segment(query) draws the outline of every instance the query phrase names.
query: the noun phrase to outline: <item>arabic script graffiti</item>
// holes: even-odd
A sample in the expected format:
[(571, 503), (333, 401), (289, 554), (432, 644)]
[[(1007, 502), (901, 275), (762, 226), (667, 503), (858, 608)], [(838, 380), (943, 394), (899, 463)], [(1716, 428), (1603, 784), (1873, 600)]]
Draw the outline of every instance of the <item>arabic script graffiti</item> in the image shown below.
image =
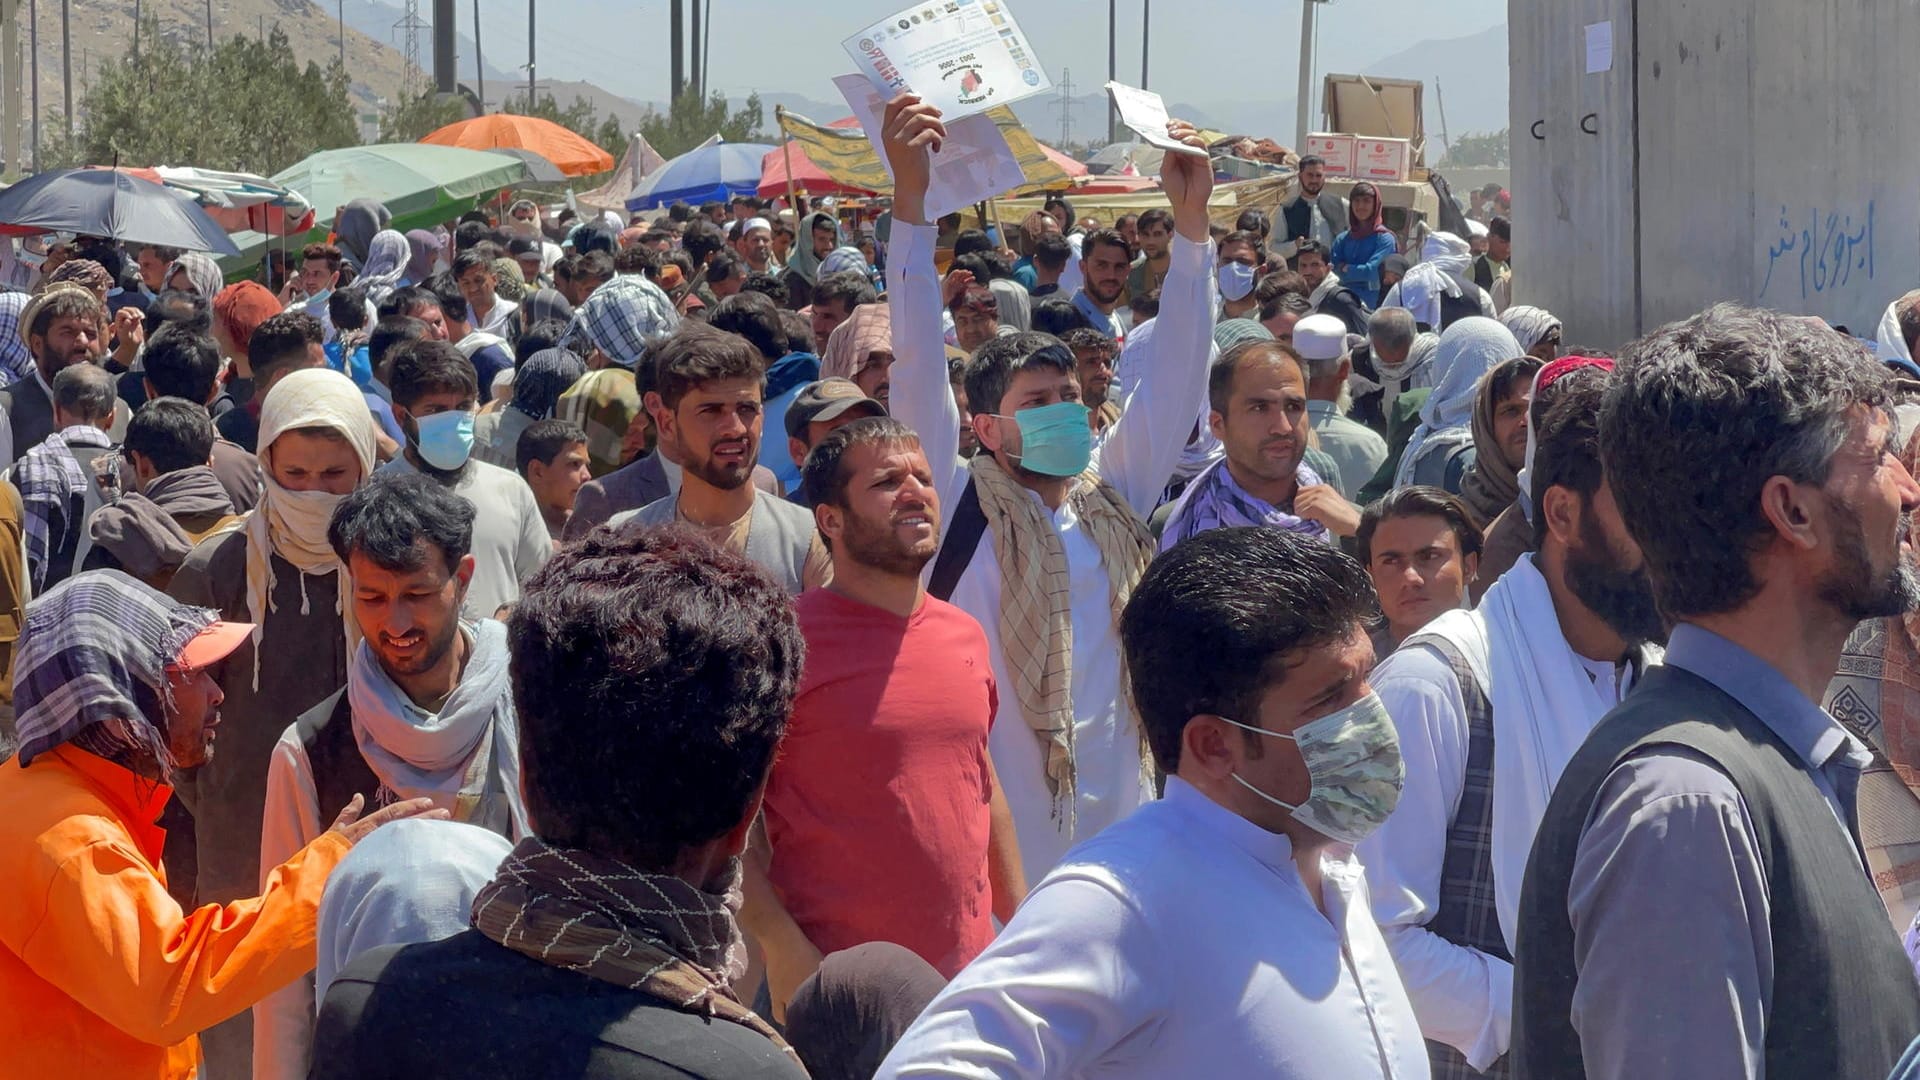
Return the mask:
[(1817, 207), (1809, 207), (1798, 224), (1785, 205), (1781, 207), (1778, 238), (1767, 246), (1767, 269), (1758, 297), (1765, 299), (1781, 262), (1788, 262), (1788, 270), (1782, 273), (1784, 288), (1791, 288), (1791, 278), (1797, 268), (1799, 299), (1845, 288), (1857, 272), (1869, 283), (1875, 276), (1875, 201), (1869, 200), (1862, 212), (1834, 210), (1823, 212)]

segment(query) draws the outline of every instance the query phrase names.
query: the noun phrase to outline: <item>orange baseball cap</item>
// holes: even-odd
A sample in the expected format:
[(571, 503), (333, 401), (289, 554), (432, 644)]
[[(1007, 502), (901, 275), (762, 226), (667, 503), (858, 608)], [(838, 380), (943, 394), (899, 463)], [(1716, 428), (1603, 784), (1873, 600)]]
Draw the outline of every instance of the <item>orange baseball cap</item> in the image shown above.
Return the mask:
[(254, 623), (215, 621), (206, 627), (187, 643), (169, 667), (185, 671), (197, 671), (223, 660), (248, 639), (254, 628)]

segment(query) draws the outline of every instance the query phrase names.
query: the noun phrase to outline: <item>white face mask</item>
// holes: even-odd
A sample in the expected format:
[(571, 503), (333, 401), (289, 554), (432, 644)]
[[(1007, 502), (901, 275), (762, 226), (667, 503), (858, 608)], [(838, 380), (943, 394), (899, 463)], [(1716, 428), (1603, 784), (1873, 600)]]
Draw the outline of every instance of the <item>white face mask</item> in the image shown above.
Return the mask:
[(1370, 692), (1350, 706), (1313, 721), (1289, 733), (1276, 732), (1219, 716), (1223, 722), (1258, 734), (1295, 742), (1308, 770), (1312, 786), (1306, 802), (1295, 805), (1276, 798), (1233, 773), (1233, 780), (1266, 801), (1290, 811), (1294, 818), (1334, 840), (1357, 844), (1378, 829), (1396, 808), (1404, 780), (1404, 766), (1392, 720), (1378, 695)]
[(1221, 294), (1226, 300), (1236, 302), (1242, 300), (1252, 291), (1255, 281), (1255, 272), (1253, 267), (1234, 261), (1220, 265), (1217, 273), (1218, 283)]

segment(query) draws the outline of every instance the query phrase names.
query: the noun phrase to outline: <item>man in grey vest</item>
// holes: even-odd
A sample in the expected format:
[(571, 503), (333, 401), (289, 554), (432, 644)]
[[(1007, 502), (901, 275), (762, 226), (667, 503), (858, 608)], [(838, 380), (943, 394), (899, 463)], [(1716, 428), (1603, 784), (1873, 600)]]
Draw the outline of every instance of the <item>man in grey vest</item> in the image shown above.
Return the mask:
[(1867, 873), (1858, 840), (1855, 794), (1870, 751), (1817, 705), (1849, 632), (1859, 620), (1913, 611), (1920, 599), (1907, 528), (1920, 488), (1895, 455), (1889, 379), (1869, 355), (1823, 325), (1787, 315), (1723, 305), (1653, 333), (1626, 349), (1600, 411), (1600, 451), (1612, 496), (1645, 558), (1661, 612), (1675, 622), (1664, 663), (1598, 724), (1561, 774), (1537, 833), (1519, 907), (1512, 1056), (1517, 1077), (1885, 1077), (1920, 1026), (1920, 989)]
[(687, 324), (653, 352), (662, 442), (671, 442), (681, 454), (682, 477), (679, 490), (641, 508), (615, 515), (607, 524), (619, 529), (629, 524), (654, 526), (681, 521), (765, 568), (793, 594), (825, 583), (831, 577), (831, 562), (809, 510), (758, 489), (750, 482), (758, 457), (763, 425), (764, 356), (744, 338), (697, 324)]

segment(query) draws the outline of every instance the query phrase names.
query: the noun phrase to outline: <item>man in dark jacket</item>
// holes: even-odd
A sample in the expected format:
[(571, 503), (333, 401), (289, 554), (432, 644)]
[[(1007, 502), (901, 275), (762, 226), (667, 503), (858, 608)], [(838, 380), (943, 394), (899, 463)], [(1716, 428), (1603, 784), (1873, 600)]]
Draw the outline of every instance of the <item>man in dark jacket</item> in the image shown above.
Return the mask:
[(1281, 205), (1280, 235), (1275, 246), (1279, 254), (1290, 259), (1299, 240), (1311, 238), (1327, 250), (1347, 224), (1347, 208), (1344, 200), (1325, 189), (1325, 163), (1321, 157), (1309, 155), (1300, 160), (1295, 196)]
[[(796, 692), (804, 647), (787, 594), (763, 570), (681, 528), (598, 533), (563, 549), (528, 582), (509, 622), (525, 794), (533, 835), (520, 842), (473, 901), (473, 928), (440, 942), (376, 949), (351, 962), (330, 984), (316, 1026), (312, 1075), (316, 1080), (478, 1076), (566, 1075), (584, 1080), (672, 1076), (741, 1080), (803, 1077), (805, 1072), (773, 1027), (737, 1001), (726, 983), (743, 973), (747, 956), (727, 895), (739, 886), (740, 860)], [(582, 685), (599, 687), (583, 710)]]
[(196, 542), (237, 518), (231, 500), (208, 462), (215, 442), (213, 425), (204, 408), (182, 398), (162, 397), (147, 401), (132, 418), (122, 450), (125, 460), (121, 478), (128, 488), (119, 498), (95, 512), (88, 525), (94, 543), (82, 569), (117, 568), (163, 591)]
[[(1637, 341), (1620, 360), (1600, 412), (1600, 457), (1623, 522), (1642, 549), (1661, 613), (1675, 624), (1664, 661), (1591, 731), (1558, 780), (1536, 837), (1519, 904), (1511, 1055), (1517, 1077), (1884, 1077), (1920, 1027), (1920, 989), (1863, 861), (1856, 795), (1862, 771), (1875, 763), (1867, 747), (1818, 705), (1849, 631), (1863, 619), (1912, 613), (1920, 601), (1906, 521), (1920, 505), (1920, 486), (1893, 454), (1891, 401), (1885, 372), (1841, 334), (1792, 316), (1722, 305)], [(1540, 693), (1591, 692), (1587, 672), (1540, 673)]]

